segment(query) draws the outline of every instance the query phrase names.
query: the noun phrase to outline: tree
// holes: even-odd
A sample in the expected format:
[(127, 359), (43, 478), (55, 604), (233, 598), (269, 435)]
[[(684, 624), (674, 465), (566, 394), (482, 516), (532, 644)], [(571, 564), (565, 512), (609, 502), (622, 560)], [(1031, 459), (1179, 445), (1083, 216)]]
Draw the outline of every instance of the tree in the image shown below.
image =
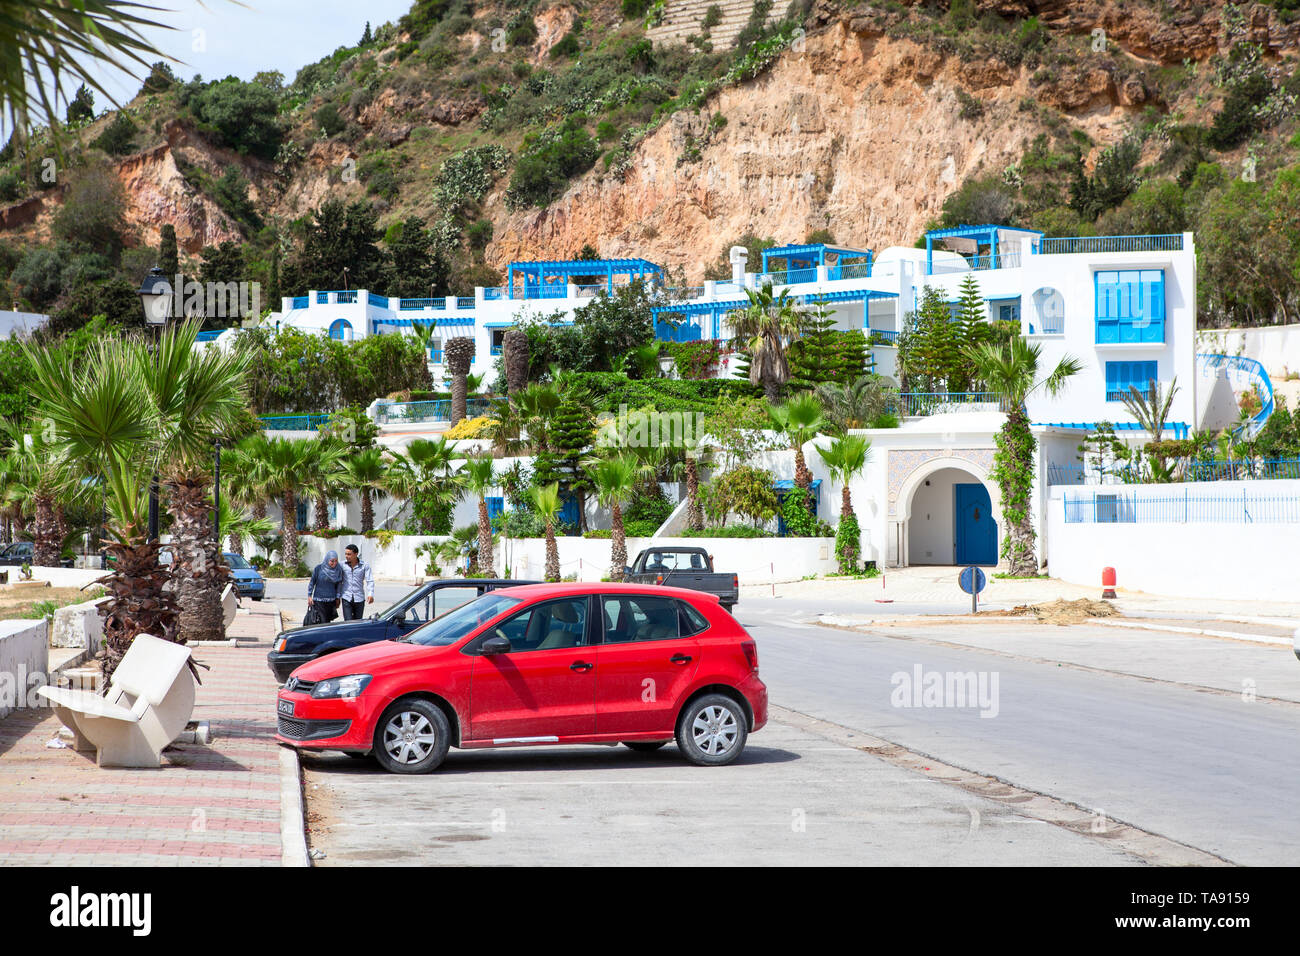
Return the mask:
[(329, 528), (329, 503), (344, 494), (349, 489), (342, 465), (346, 452), (343, 443), (329, 436), (321, 436), (313, 443), (308, 482), (315, 501), (315, 531)]
[(628, 557), (626, 546), (624, 525), (621, 505), (630, 499), (635, 488), (640, 465), (634, 458), (621, 454), (612, 457), (589, 459), (585, 465), (599, 502), (611, 510), (611, 551), (610, 576), (612, 581), (622, 581)]
[(371, 29), (370, 22), (366, 20), (364, 31), (360, 41), (359, 42), (359, 46), (365, 46), (373, 42), (373, 35)]
[(731, 313), (728, 318), (735, 336), (744, 341), (750, 360), (749, 379), (751, 383), (762, 388), (769, 402), (775, 402), (781, 387), (788, 381), (790, 374), (786, 350), (788, 343), (798, 338), (800, 331), (800, 319), (787, 290), (774, 297), (772, 284), (768, 282), (759, 290), (745, 289), (750, 306)]
[(158, 255), (158, 266), (169, 283), (175, 283), (175, 277), (180, 271), (177, 239), (173, 224), (167, 223), (160, 228), (160, 241)]
[(83, 83), (78, 88), (72, 100), (68, 105), (66, 115), (67, 125), (74, 126), (88, 121), (94, 118), (94, 110), (93, 106), (94, 100), (93, 93)]
[(165, 25), (138, 15), (152, 8), (124, 0), (81, 0), (72, 9), (66, 0), (0, 0), (0, 110), (9, 114), (16, 128), (26, 131), (33, 123), (57, 128), (56, 106), (65, 96), (65, 81), (81, 83), (112, 99), (99, 82), (106, 66), (129, 72), (133, 64), (145, 67), (147, 56), (163, 56), (145, 36), (145, 31), (165, 29)]
[(586, 531), (585, 498), (590, 486), (584, 464), (595, 433), (595, 422), (587, 395), (577, 387), (564, 383), (561, 389), (561, 400), (550, 423), (548, 434), (548, 449), (537, 456), (536, 466), (536, 481), (540, 483), (557, 482), (563, 494), (575, 496), (578, 502), (579, 532)]
[(462, 472), (468, 490), (478, 498), (478, 526), (477, 539), (480, 573), (489, 578), (495, 576), (492, 530), (486, 502), (486, 493), (495, 486), (494, 461), (490, 454), (467, 458)]
[(437, 247), (433, 231), (426, 228), (423, 219), (411, 216), (389, 233), (385, 241), (391, 261), (390, 272), (387, 288), (400, 297), (417, 298), (428, 296), (435, 287), (446, 290), (450, 283), (450, 269), (443, 252)]
[(119, 179), (108, 167), (92, 166), (81, 171), (67, 191), (62, 207), (56, 215), (53, 224), (53, 234), (80, 249), (105, 253), (115, 264), (120, 256), (125, 228), (125, 195)]
[(283, 139), (283, 130), (278, 121), (279, 99), (277, 93), (265, 87), (230, 76), (193, 90), (193, 84), (187, 85), (182, 92), (182, 105), (188, 106), (200, 123), (211, 131), (221, 143), (243, 154), (249, 154), (265, 159), (274, 159)]
[(552, 483), (548, 485), (534, 485), (529, 488), (529, 497), (532, 507), (545, 524), (546, 553), (545, 580), (549, 582), (558, 582), (560, 578), (560, 568), (557, 543), (554, 532), (554, 526), (561, 507), (558, 484)]
[(711, 518), (721, 526), (725, 525), (728, 516), (732, 513), (748, 518), (755, 528), (775, 517), (780, 506), (773, 485), (773, 475), (768, 471), (743, 464), (713, 478), (711, 484), (705, 489), (704, 508)]
[[(530, 359), (527, 332), (517, 327), (508, 330), (504, 335), (503, 350), (508, 395), (513, 395), (526, 386), (528, 382)], [(499, 383), (495, 386), (499, 389)]]
[(448, 371), (452, 375), (451, 422), (452, 427), (467, 416), (467, 378), (475, 352), (474, 338), (466, 336), (458, 336), (449, 340), (444, 347), (444, 361)]
[(840, 573), (849, 574), (858, 572), (861, 553), (860, 530), (851, 500), (850, 483), (865, 467), (868, 460), (870, 444), (866, 437), (850, 435), (834, 439), (827, 448), (818, 447), (818, 453), (834, 477), (841, 485), (841, 504), (839, 520), (836, 532), (836, 551)]
[(177, 84), (177, 78), (169, 64), (164, 61), (159, 61), (152, 64), (148, 75), (142, 85), (138, 95), (150, 95), (164, 92)]
[(790, 374), (789, 385), (796, 389), (814, 389), (821, 383), (840, 379), (839, 355), (836, 347), (838, 334), (835, 330), (834, 310), (819, 301), (814, 308), (801, 314), (801, 334), (798, 340), (792, 343), (789, 350)]
[(783, 405), (769, 405), (769, 414), (774, 429), (786, 438), (795, 456), (794, 485), (804, 493), (806, 497), (813, 481), (803, 453), (803, 445), (814, 438), (825, 424), (821, 403), (813, 393), (805, 392), (792, 398)]
[(123, 156), (132, 152), (135, 134), (137, 129), (135, 125), (124, 112), (119, 111), (113, 120), (91, 144), (95, 148), (100, 149), (113, 156)]
[(1152, 438), (1146, 447), (1151, 454), (1153, 481), (1166, 482), (1173, 480), (1167, 461), (1168, 456), (1160, 452), (1163, 432), (1178, 387), (1176, 377), (1171, 382), (1168, 391), (1164, 391), (1160, 382), (1151, 381), (1145, 390), (1131, 385), (1128, 392), (1122, 396), (1122, 403), (1136, 421)]
[(344, 460), (343, 465), (349, 487), (357, 492), (360, 504), (360, 531), (364, 534), (374, 529), (374, 494), (382, 488), (387, 471), (382, 450), (378, 448), (369, 448), (349, 454)]
[(436, 440), (419, 439), (411, 440), (404, 453), (394, 452), (394, 461), (385, 479), (386, 488), (394, 497), (411, 502), (414, 524), (421, 534), (446, 534), (451, 531), (451, 508), (461, 495), (463, 489), (451, 469), (454, 451), (443, 437)]
[(378, 288), (386, 274), (386, 262), (384, 254), (377, 245), (382, 235), (377, 225), (377, 215), (367, 203), (359, 201), (349, 204), (331, 197), (320, 204), (307, 228), (301, 248), (285, 275), (284, 282), (288, 287), (303, 290), (313, 289), (324, 290), (340, 288), (344, 282), (345, 268), (352, 288)]
[(828, 422), (841, 431), (879, 427), (874, 424), (889, 412), (892, 403), (895, 399), (895, 391), (881, 375), (861, 375), (848, 384), (826, 383), (819, 386), (816, 393), (821, 403)]
[(997, 448), (992, 476), (999, 486), (1006, 531), (1003, 537), (1001, 556), (1008, 559), (1012, 576), (1033, 576), (1039, 572), (1034, 550), (1035, 534), (1032, 521), (1031, 502), (1036, 441), (1031, 432), (1025, 402), (1032, 393), (1040, 389), (1054, 397), (1060, 393), (1068, 379), (1082, 369), (1082, 364), (1070, 355), (1063, 356), (1051, 373), (1040, 381), (1038, 377), (1041, 348), (1019, 336), (1004, 344), (985, 343), (970, 350), (967, 357), (988, 390), (998, 395), (1006, 410), (1007, 417), (996, 437)]
[(282, 512), (281, 529), (281, 565), (293, 574), (300, 562), (298, 543), (297, 518), (298, 489), (307, 484), (311, 475), (314, 439), (290, 439), (277, 437), (268, 440), (259, 450), (268, 457), (260, 464), (264, 474), (264, 486), (268, 495), (279, 500)]

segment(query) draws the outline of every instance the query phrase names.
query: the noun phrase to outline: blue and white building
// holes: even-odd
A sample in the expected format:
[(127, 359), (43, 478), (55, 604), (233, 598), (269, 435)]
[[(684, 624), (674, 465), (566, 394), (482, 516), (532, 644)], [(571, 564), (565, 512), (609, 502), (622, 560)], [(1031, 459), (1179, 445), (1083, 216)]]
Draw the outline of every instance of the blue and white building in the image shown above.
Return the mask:
[[(1236, 393), (1253, 386), (1267, 402), (1254, 427), (1272, 410), (1271, 387), (1259, 363), (1196, 353), (1197, 274), (1193, 234), (1055, 238), (1029, 230), (986, 224), (931, 231), (922, 247), (872, 248), (815, 243), (764, 249), (760, 263), (748, 263), (744, 247), (731, 249), (732, 276), (687, 288), (665, 288), (661, 267), (642, 258), (511, 262), (504, 287), (476, 289), (472, 297), (397, 299), (366, 290), (316, 291), (284, 300), (271, 321), (345, 340), (400, 331), (415, 322), (435, 323), (437, 331), (429, 361), (436, 380), (442, 377), (442, 345), (453, 336), (470, 336), (477, 345), (472, 371), (489, 375), (507, 329), (530, 319), (569, 324), (575, 311), (597, 295), (641, 279), (656, 285), (662, 298), (654, 308), (657, 336), (667, 340), (729, 339), (728, 314), (749, 304), (744, 291), (770, 283), (803, 305), (824, 304), (841, 330), (861, 329), (869, 336), (876, 372), (894, 375), (898, 336), (929, 286), (956, 304), (963, 281), (973, 276), (991, 319), (1017, 322), (1024, 337), (1041, 346), (1043, 374), (1068, 354), (1084, 366), (1059, 397), (1036, 392), (1027, 405), (1040, 444), (1035, 509), (1043, 531), (1041, 504), (1050, 483), (1077, 480), (1082, 470), (1077, 450), (1085, 435), (1103, 420), (1136, 443), (1148, 440), (1120, 400), (1130, 385), (1178, 383), (1164, 437), (1184, 437), (1197, 428), (1221, 427), (1237, 418)], [(989, 478), (1001, 415), (994, 396), (975, 394), (903, 394), (901, 428), (870, 430), (873, 459), (852, 490), (863, 528), (864, 556), (883, 565), (996, 563), (1002, 517), (996, 487)], [(820, 483), (819, 511), (833, 520), (839, 495), (811, 448), (805, 452)], [(735, 365), (724, 363), (718, 374), (731, 375)]]

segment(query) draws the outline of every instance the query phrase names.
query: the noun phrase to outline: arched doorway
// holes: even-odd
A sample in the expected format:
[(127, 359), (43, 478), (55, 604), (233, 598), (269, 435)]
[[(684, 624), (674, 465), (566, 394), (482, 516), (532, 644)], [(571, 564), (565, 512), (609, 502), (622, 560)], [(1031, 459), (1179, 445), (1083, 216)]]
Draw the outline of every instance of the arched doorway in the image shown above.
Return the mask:
[(351, 323), (344, 319), (336, 319), (331, 325), (329, 329), (329, 337), (334, 340), (338, 341), (351, 342), (354, 337), (354, 332)]
[(998, 559), (1001, 518), (996, 488), (991, 489), (974, 465), (951, 458), (933, 462), (913, 474), (899, 497), (900, 517), (903, 521), (905, 548), (903, 565), (973, 565), (996, 566)]

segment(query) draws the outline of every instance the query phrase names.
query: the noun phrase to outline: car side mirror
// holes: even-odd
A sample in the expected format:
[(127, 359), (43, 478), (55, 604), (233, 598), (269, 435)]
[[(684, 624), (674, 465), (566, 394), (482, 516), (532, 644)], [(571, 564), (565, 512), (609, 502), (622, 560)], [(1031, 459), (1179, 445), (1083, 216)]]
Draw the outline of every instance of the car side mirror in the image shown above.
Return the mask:
[(512, 650), (512, 645), (508, 638), (501, 636), (494, 636), (482, 642), (480, 646), (480, 653), (483, 655), (492, 655), (508, 653)]

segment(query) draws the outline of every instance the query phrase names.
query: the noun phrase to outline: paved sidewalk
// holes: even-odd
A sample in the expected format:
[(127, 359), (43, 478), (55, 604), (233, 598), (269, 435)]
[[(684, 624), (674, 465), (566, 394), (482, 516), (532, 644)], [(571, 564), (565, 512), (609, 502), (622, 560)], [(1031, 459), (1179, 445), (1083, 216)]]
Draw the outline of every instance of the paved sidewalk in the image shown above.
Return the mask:
[(50, 709), (20, 710), (0, 721), (0, 864), (70, 866), (141, 865), (279, 865), (282, 856), (281, 821), (280, 748), (273, 738), (275, 684), (264, 657), (279, 626), (278, 609), (269, 603), (257, 603), (237, 614), (228, 636), (257, 640), (256, 645), (195, 647), (194, 658), (211, 669), (201, 669), (194, 720), (209, 720), (213, 739), (210, 745), (174, 745), (164, 752), (163, 765), (157, 769), (99, 769), (91, 756), (68, 749), (48, 749), (46, 743), (58, 737), (60, 725)]

